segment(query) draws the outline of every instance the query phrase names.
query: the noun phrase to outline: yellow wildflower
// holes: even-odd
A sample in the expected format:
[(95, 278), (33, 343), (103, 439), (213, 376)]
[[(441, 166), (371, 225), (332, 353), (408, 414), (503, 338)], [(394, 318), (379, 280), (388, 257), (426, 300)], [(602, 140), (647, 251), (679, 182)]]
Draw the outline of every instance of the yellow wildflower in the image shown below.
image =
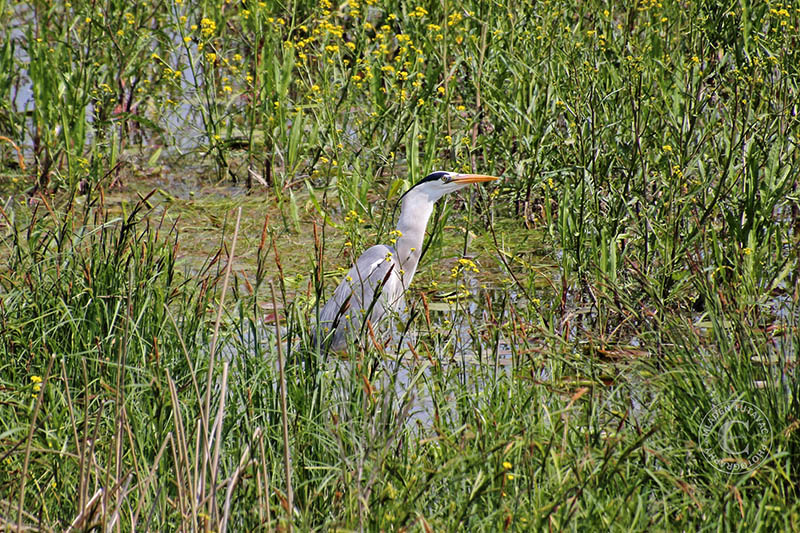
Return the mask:
[(201, 21), (201, 25), (202, 29), (201, 30), (202, 34), (206, 37), (210, 37), (215, 32), (216, 28), (216, 24), (214, 20), (207, 18), (203, 18)]

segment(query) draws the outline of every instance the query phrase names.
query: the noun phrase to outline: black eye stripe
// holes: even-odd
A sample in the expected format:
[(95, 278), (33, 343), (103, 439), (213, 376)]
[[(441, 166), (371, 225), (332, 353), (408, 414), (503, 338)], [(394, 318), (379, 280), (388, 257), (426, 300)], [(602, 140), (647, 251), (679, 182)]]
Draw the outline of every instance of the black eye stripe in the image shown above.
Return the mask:
[(416, 185), (427, 182), (439, 180), (445, 177), (449, 177), (450, 172), (440, 171), (435, 171), (430, 174), (418, 182)]
[(452, 179), (450, 172), (440, 171), (435, 171), (428, 175), (424, 178), (413, 185), (410, 189), (400, 196), (395, 206), (395, 209), (400, 205), (404, 197), (407, 195), (418, 186), (422, 184), (427, 182), (431, 182), (441, 180), (445, 183), (449, 183)]

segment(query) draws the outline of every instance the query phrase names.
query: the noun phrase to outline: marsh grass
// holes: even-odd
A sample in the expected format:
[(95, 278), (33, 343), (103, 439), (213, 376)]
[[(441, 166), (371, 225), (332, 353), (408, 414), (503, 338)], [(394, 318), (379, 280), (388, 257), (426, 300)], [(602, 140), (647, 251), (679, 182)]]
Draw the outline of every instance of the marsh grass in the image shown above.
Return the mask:
[[(798, 522), (798, 229), (797, 6), (780, 3), (565, 2), (512, 3), (458, 2), (399, 3), (124, 2), (0, 3), (0, 148), (4, 196), (0, 225), (0, 520), (3, 529), (78, 530), (626, 530), (798, 530)], [(503, 174), (501, 186), (441, 201), (431, 222), (423, 261), (398, 339), (369, 327), (343, 359), (321, 353), (310, 335), (320, 306), (353, 258), (374, 242), (390, 242), (396, 199), (419, 177), (436, 168)], [(715, 407), (739, 400), (759, 408), (772, 431), (736, 434), (738, 449), (769, 448), (758, 468), (734, 476), (716, 469), (701, 450), (704, 417)]]

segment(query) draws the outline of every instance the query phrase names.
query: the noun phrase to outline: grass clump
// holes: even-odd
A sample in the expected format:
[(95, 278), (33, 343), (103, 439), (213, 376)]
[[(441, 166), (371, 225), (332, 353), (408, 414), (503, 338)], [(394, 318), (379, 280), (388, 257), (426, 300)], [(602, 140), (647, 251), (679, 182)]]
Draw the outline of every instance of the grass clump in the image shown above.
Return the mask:
[[(593, 530), (798, 529), (798, 233), (797, 6), (784, 3), (637, 2), (622, 6), (561, 0), (516, 4), (473, 2), (194, 2), (107, 2), (0, 5), (0, 152), (2, 156), (0, 335), (0, 520), (4, 528), (284, 530)], [(319, 353), (309, 340), (318, 306), (361, 250), (392, 238), (394, 204), (413, 181), (438, 168), (504, 175), (500, 186), (441, 203), (431, 222), (426, 250), (398, 339), (370, 330), (342, 359)]]

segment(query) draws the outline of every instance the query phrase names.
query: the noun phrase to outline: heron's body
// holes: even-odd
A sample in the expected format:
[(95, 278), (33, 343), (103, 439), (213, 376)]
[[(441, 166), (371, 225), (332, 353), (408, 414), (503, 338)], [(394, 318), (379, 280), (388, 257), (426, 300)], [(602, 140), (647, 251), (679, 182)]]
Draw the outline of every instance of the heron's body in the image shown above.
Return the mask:
[(403, 197), (397, 229), (394, 233), (397, 237), (395, 247), (380, 244), (371, 247), (360, 256), (320, 312), (320, 339), (327, 339), (329, 350), (340, 351), (345, 347), (347, 335), (356, 336), (365, 331), (364, 326), (367, 320), (374, 325), (381, 321), (388, 312), (400, 312), (405, 308), (404, 295), (411, 283), (420, 259), (425, 231), (436, 201), (444, 195), (464, 187), (470, 183), (494, 180), (491, 176), (434, 172), (411, 188)]

